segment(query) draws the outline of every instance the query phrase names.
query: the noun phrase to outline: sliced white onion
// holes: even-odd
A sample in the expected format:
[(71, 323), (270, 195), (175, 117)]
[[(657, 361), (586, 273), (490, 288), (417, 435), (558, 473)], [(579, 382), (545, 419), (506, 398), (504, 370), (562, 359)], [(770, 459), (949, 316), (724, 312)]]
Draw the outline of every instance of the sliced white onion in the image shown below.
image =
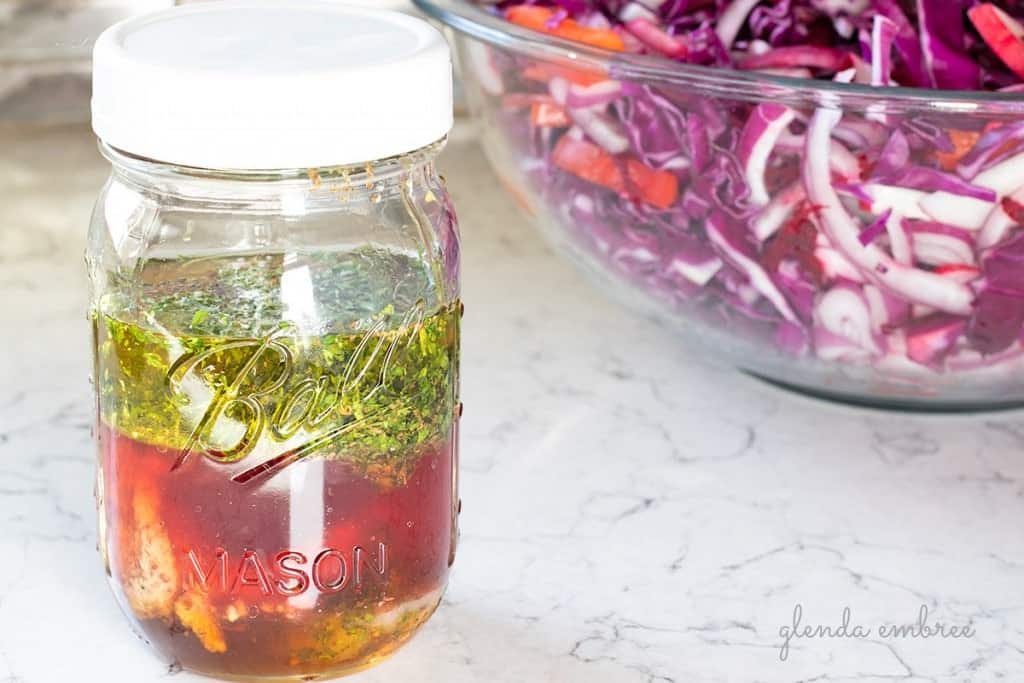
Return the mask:
[(928, 194), (918, 190), (895, 186), (872, 183), (867, 183), (862, 186), (864, 191), (871, 199), (870, 211), (875, 214), (880, 215), (887, 210), (898, 216), (921, 220), (934, 220), (919, 207), (921, 202)]
[(796, 181), (777, 193), (769, 202), (752, 220), (751, 224), (755, 237), (762, 243), (780, 229), (792, 215), (795, 210), (806, 196), (801, 181)]
[(944, 191), (937, 191), (929, 194), (919, 202), (919, 206), (928, 216), (930, 220), (938, 221), (964, 229), (973, 231), (980, 230), (993, 207), (993, 203), (975, 198), (958, 195)]
[(895, 213), (891, 213), (886, 221), (886, 231), (889, 237), (890, 247), (893, 257), (900, 264), (909, 266), (913, 264), (914, 256), (910, 237), (903, 226), (901, 217)]
[(861, 228), (847, 212), (832, 185), (829, 170), (829, 145), (832, 130), (843, 114), (836, 109), (818, 108), (812, 118), (808, 131), (803, 177), (808, 200), (818, 207), (817, 216), (823, 230), (835, 248), (841, 252), (867, 276), (894, 293), (914, 301), (934, 306), (946, 312), (968, 316), (972, 310), (974, 295), (970, 288), (933, 273), (901, 265), (874, 244), (863, 245), (859, 238)]
[[(1000, 203), (995, 206), (986, 218), (978, 234), (977, 240), (979, 249), (987, 249), (999, 243), (1018, 222), (1007, 214)], [(1020, 187), (1008, 196), (1014, 201), (1024, 204), (1024, 187)]]
[(713, 279), (723, 266), (721, 259), (715, 258), (698, 263), (694, 263), (688, 262), (682, 259), (673, 259), (669, 264), (667, 269), (680, 275), (697, 285), (704, 286)]
[(815, 307), (814, 316), (816, 322), (834, 335), (850, 340), (858, 347), (874, 355), (882, 355), (884, 347), (881, 337), (873, 332), (872, 317), (867, 300), (858, 287), (839, 285), (831, 289), (821, 296)]
[(913, 249), (916, 260), (927, 265), (938, 266), (953, 264), (960, 264), (975, 265), (975, 256), (971, 245), (953, 236), (936, 233), (922, 232), (917, 232), (912, 235)]
[(1024, 185), (1024, 154), (1018, 154), (990, 167), (973, 178), (971, 182), (976, 185), (990, 189), (997, 193), (1001, 197)]

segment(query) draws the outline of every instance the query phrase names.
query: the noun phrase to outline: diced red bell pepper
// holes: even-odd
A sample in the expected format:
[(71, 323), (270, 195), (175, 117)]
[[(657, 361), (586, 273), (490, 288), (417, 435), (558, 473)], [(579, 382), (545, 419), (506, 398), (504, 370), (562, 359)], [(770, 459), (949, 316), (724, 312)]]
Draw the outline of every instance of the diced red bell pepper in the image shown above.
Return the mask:
[(584, 27), (568, 17), (557, 22), (555, 9), (548, 7), (528, 5), (510, 7), (506, 12), (506, 17), (510, 22), (530, 29), (601, 48), (616, 51), (625, 51), (625, 44), (621, 37), (612, 30)]
[(555, 147), (552, 158), (556, 166), (584, 180), (634, 198), (661, 209), (667, 209), (677, 201), (679, 195), (678, 178), (670, 172), (652, 169), (636, 159), (625, 155), (614, 157), (597, 145), (564, 135)]
[(808, 218), (816, 209), (804, 203), (786, 222), (766, 245), (761, 257), (762, 265), (770, 271), (777, 271), (782, 261), (787, 258), (794, 258), (805, 273), (817, 284), (821, 284), (825, 281), (823, 265), (815, 254), (818, 231)]
[(968, 10), (968, 16), (980, 35), (997, 56), (1019, 77), (1024, 78), (1024, 26), (997, 6), (991, 3), (984, 2), (974, 6)]
[(571, 119), (567, 111), (556, 103), (539, 102), (532, 104), (531, 111), (531, 119), (534, 126), (539, 127), (553, 127), (560, 128), (569, 127), (572, 123)]
[(936, 152), (935, 157), (944, 170), (949, 171), (954, 170), (957, 165), (964, 156), (973, 149), (980, 136), (980, 132), (955, 129), (951, 129), (946, 132), (953, 145), (954, 149), (948, 152)]
[(607, 80), (607, 75), (591, 71), (586, 71), (549, 64), (533, 64), (522, 70), (521, 75), (524, 80), (547, 83), (554, 78), (561, 78), (571, 83), (586, 87)]
[(547, 102), (554, 103), (554, 99), (549, 95), (538, 93), (510, 93), (502, 96), (502, 108), (511, 111), (516, 111), (531, 108), (534, 103)]
[(1011, 196), (1006, 196), (999, 202), (1002, 209), (1013, 221), (1019, 225), (1024, 225), (1024, 205), (1017, 201)]
[(953, 263), (949, 264), (943, 264), (935, 267), (934, 272), (941, 275), (945, 275), (961, 273), (978, 273), (979, 271), (978, 267), (970, 264), (960, 264)]

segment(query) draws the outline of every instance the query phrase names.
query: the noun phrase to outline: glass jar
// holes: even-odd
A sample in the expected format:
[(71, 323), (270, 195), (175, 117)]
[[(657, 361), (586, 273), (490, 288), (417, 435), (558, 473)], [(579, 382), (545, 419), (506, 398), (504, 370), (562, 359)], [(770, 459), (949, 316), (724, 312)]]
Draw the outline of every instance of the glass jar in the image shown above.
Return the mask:
[[(411, 637), (438, 606), (454, 556), (457, 528), (457, 453), (459, 330), (459, 238), (450, 199), (434, 165), (450, 123), (450, 67), (444, 58), (431, 67), (448, 94), (425, 101), (439, 111), (436, 126), (417, 125), (422, 146), (408, 150), (379, 132), (363, 132), (391, 155), (354, 163), (345, 141), (359, 131), (344, 126), (346, 111), (334, 109), (340, 142), (319, 130), (322, 146), (304, 131), (258, 158), (237, 139), (218, 140), (221, 130), (164, 130), (166, 119), (154, 119), (146, 135), (124, 136), (131, 104), (103, 120), (106, 93), (115, 93), (110, 42), (131, 53), (134, 33), (190, 30), (201, 53), (206, 28), (232, 18), (233, 3), (183, 8), (119, 26), (97, 48), (94, 126), (113, 171), (96, 204), (86, 256), (92, 287), (99, 458), (97, 488), (101, 550), (115, 595), (139, 633), (163, 655), (192, 671), (220, 677), (311, 680), (356, 670), (382, 659)], [(245, 4), (250, 40), (270, 45), (279, 34), (334, 21), (342, 42), (354, 23), (384, 33), (410, 31), (428, 43), (406, 58), (414, 60), (445, 45), (433, 29), (412, 18), (289, 2)], [(203, 102), (207, 113), (239, 96), (228, 87), (223, 98)], [(294, 164), (301, 157), (334, 156), (340, 164)], [(231, 54), (210, 68), (230, 73), (238, 56)], [(313, 90), (304, 106), (327, 106)], [(275, 43), (287, 62), (288, 40)], [(242, 119), (237, 135), (252, 133)], [(183, 143), (171, 150), (164, 135)], [(148, 85), (161, 87), (159, 73)]]

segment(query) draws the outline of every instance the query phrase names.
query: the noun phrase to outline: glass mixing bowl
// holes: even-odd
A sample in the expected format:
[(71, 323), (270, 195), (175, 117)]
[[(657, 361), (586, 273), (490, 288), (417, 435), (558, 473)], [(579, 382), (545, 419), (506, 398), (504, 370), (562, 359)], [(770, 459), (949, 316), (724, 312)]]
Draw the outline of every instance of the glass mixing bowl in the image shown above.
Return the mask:
[(452, 29), (469, 103), (481, 121), (484, 149), (502, 182), (551, 242), (608, 295), (673, 327), (711, 358), (805, 393), (874, 406), (934, 410), (964, 410), (1014, 406), (1024, 402), (1024, 229), (1024, 95), (1009, 93), (961, 92), (870, 86), (687, 65), (659, 57), (608, 51), (523, 28), (468, 0), (415, 0), (422, 10)]

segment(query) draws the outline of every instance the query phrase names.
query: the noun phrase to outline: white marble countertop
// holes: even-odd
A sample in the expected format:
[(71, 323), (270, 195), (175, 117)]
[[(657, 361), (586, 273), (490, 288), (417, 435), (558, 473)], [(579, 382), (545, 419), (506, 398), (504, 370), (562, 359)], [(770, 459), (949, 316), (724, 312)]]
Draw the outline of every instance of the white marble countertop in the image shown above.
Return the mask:
[[(1024, 419), (1021, 415), (919, 417), (852, 410), (785, 395), (728, 370), (706, 368), (661, 329), (606, 302), (546, 248), (499, 190), (469, 133), (461, 133), (443, 161), (463, 223), (465, 302), (462, 544), (444, 605), (419, 635), (395, 657), (354, 681), (534, 682), (873, 681), (1024, 681)], [(158, 661), (132, 634), (107, 588), (95, 546), (88, 335), (82, 253), (90, 204), (106, 172), (85, 129), (69, 128), (34, 134), (8, 131), (0, 137), (0, 475), (0, 683), (199, 681)], [(781, 628), (792, 623), (795, 605), (803, 608), (803, 625), (838, 627), (847, 606), (851, 625), (872, 629), (863, 639), (792, 638), (786, 661), (780, 660)], [(924, 604), (931, 624), (973, 625), (970, 638), (883, 638), (877, 631), (883, 624), (914, 622)]]

